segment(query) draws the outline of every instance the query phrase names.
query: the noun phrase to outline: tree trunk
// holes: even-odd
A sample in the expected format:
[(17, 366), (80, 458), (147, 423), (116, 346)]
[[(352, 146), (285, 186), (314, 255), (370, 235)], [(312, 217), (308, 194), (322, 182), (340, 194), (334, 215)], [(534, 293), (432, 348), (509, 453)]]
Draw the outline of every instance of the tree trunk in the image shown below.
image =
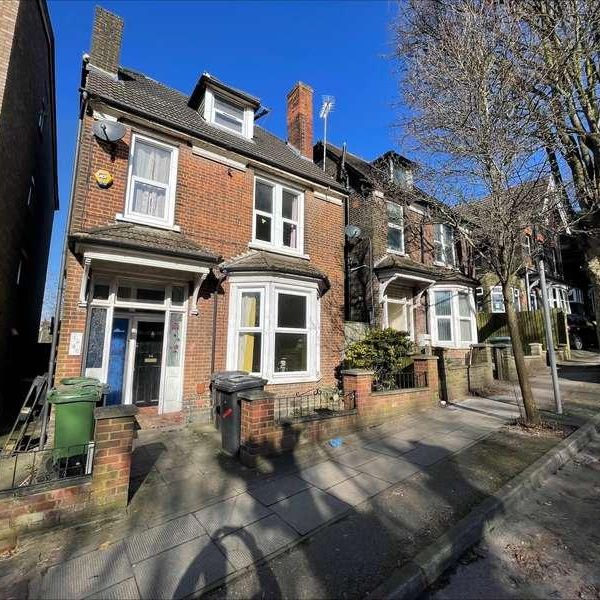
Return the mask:
[(512, 301), (512, 297), (508, 283), (504, 283), (502, 287), (505, 308), (515, 364), (525, 412), (526, 423), (536, 425), (540, 420), (538, 410), (532, 393), (528, 375), (525, 364), (525, 360), (516, 313)]

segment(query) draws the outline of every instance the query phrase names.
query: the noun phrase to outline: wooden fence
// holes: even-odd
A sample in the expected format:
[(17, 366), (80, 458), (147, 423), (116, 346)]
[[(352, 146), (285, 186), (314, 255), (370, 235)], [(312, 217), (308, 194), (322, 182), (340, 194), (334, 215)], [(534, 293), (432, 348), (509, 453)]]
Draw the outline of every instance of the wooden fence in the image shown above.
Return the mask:
[[(529, 353), (529, 344), (536, 342), (546, 344), (543, 310), (517, 312), (517, 317), (524, 351)], [(482, 343), (494, 337), (509, 336), (506, 313), (494, 313), (482, 312), (477, 314), (478, 341)], [(555, 346), (567, 343), (568, 336), (565, 312), (555, 308), (551, 310), (552, 333)]]

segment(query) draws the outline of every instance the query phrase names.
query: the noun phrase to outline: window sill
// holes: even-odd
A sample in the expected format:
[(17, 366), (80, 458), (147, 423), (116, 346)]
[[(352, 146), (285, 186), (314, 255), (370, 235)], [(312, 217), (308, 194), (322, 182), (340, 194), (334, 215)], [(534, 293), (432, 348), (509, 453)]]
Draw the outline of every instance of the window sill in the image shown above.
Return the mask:
[(205, 122), (209, 125), (218, 129), (222, 131), (243, 139), (251, 143), (255, 143), (253, 138), (247, 136), (243, 133), (238, 132), (225, 126), (219, 124), (211, 120), (206, 120), (205, 118)]
[(399, 256), (406, 256), (406, 252), (404, 251), (396, 250), (389, 248), (387, 248), (386, 251), (389, 254), (391, 254)]
[(290, 374), (290, 376), (276, 376), (276, 375), (269, 377), (267, 385), (279, 385), (299, 383), (312, 383), (320, 380), (319, 376), (304, 374)]
[(458, 271), (459, 269), (457, 266), (439, 261), (433, 261), (433, 264), (436, 266), (445, 268), (451, 270)]
[(121, 213), (117, 213), (115, 216), (115, 220), (121, 222), (125, 222), (137, 224), (161, 229), (174, 231), (177, 232), (181, 232), (181, 227), (177, 225), (164, 225), (156, 223), (152, 223), (141, 219), (136, 219), (135, 217), (125, 216)]
[(263, 244), (259, 242), (253, 241), (248, 243), (248, 247), (251, 249), (262, 250), (274, 253), (292, 257), (300, 258), (306, 260), (310, 260), (310, 256), (306, 254), (302, 254), (298, 252), (292, 250), (288, 250), (278, 247), (273, 246), (268, 244)]

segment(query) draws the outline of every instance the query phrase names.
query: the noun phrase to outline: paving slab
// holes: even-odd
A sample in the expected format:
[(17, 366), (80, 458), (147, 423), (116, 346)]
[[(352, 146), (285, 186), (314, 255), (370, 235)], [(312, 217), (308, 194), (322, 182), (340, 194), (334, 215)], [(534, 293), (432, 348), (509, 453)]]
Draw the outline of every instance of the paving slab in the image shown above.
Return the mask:
[(221, 537), (235, 529), (241, 528), (270, 514), (271, 511), (246, 492), (227, 500), (209, 506), (194, 513), (194, 515), (207, 531), (211, 537), (216, 538)]
[(107, 588), (131, 578), (133, 573), (127, 557), (125, 545), (122, 541), (103, 549), (99, 549), (50, 568), (43, 579), (40, 595), (41, 599), (80, 599), (98, 593), (103, 589)]
[(175, 599), (187, 596), (223, 578), (234, 569), (208, 535), (203, 535), (139, 563), (133, 567), (135, 577), (142, 599), (171, 598)]
[(394, 458), (387, 456), (383, 456), (357, 468), (360, 470), (360, 471), (384, 480), (390, 483), (396, 483), (405, 479), (422, 469), (419, 465), (414, 464), (400, 458)]
[(352, 450), (345, 453), (339, 454), (333, 457), (334, 461), (349, 467), (355, 468), (381, 456), (376, 452), (365, 449), (355, 449), (357, 450)]
[(365, 449), (382, 454), (394, 457), (397, 457), (415, 448), (415, 443), (402, 436), (389, 436), (376, 441), (365, 446)]
[(347, 511), (351, 507), (329, 494), (316, 488), (310, 488), (306, 490), (272, 505), (271, 509), (299, 533), (303, 535)]
[(451, 454), (451, 451), (443, 447), (435, 445), (423, 444), (419, 444), (416, 448), (403, 455), (403, 459), (414, 465), (426, 467), (435, 463)]
[(217, 543), (223, 553), (236, 569), (241, 569), (265, 558), (288, 545), (300, 536), (277, 515), (273, 514), (221, 538)]
[(140, 597), (136, 582), (134, 577), (131, 578), (101, 591), (86, 598), (85, 600), (139, 600)]
[(297, 475), (301, 478), (313, 485), (321, 489), (326, 489), (344, 480), (357, 474), (357, 471), (345, 466), (332, 461), (327, 461), (299, 471)]
[(169, 521), (163, 524), (133, 535), (125, 541), (130, 561), (135, 564), (163, 551), (202, 535), (206, 533), (198, 521), (190, 514), (180, 518)]
[(342, 501), (352, 506), (358, 505), (379, 493), (391, 485), (388, 482), (364, 473), (359, 474), (328, 489), (327, 492)]
[(298, 477), (292, 475), (290, 476), (282, 477), (258, 486), (249, 489), (248, 493), (267, 506), (293, 495), (310, 487), (308, 482)]

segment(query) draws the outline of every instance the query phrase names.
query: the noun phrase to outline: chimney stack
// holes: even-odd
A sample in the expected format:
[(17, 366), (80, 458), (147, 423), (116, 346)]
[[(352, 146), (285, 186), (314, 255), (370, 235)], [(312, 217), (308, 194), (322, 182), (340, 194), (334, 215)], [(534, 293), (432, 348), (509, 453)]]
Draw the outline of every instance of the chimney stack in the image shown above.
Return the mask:
[(96, 6), (94, 23), (93, 27), (90, 57), (90, 63), (112, 74), (117, 74), (119, 65), (122, 39), (123, 25), (123, 20), (116, 15), (107, 11), (100, 6)]
[(287, 125), (288, 141), (305, 157), (312, 160), (313, 156), (313, 92), (312, 88), (299, 81), (287, 95)]

